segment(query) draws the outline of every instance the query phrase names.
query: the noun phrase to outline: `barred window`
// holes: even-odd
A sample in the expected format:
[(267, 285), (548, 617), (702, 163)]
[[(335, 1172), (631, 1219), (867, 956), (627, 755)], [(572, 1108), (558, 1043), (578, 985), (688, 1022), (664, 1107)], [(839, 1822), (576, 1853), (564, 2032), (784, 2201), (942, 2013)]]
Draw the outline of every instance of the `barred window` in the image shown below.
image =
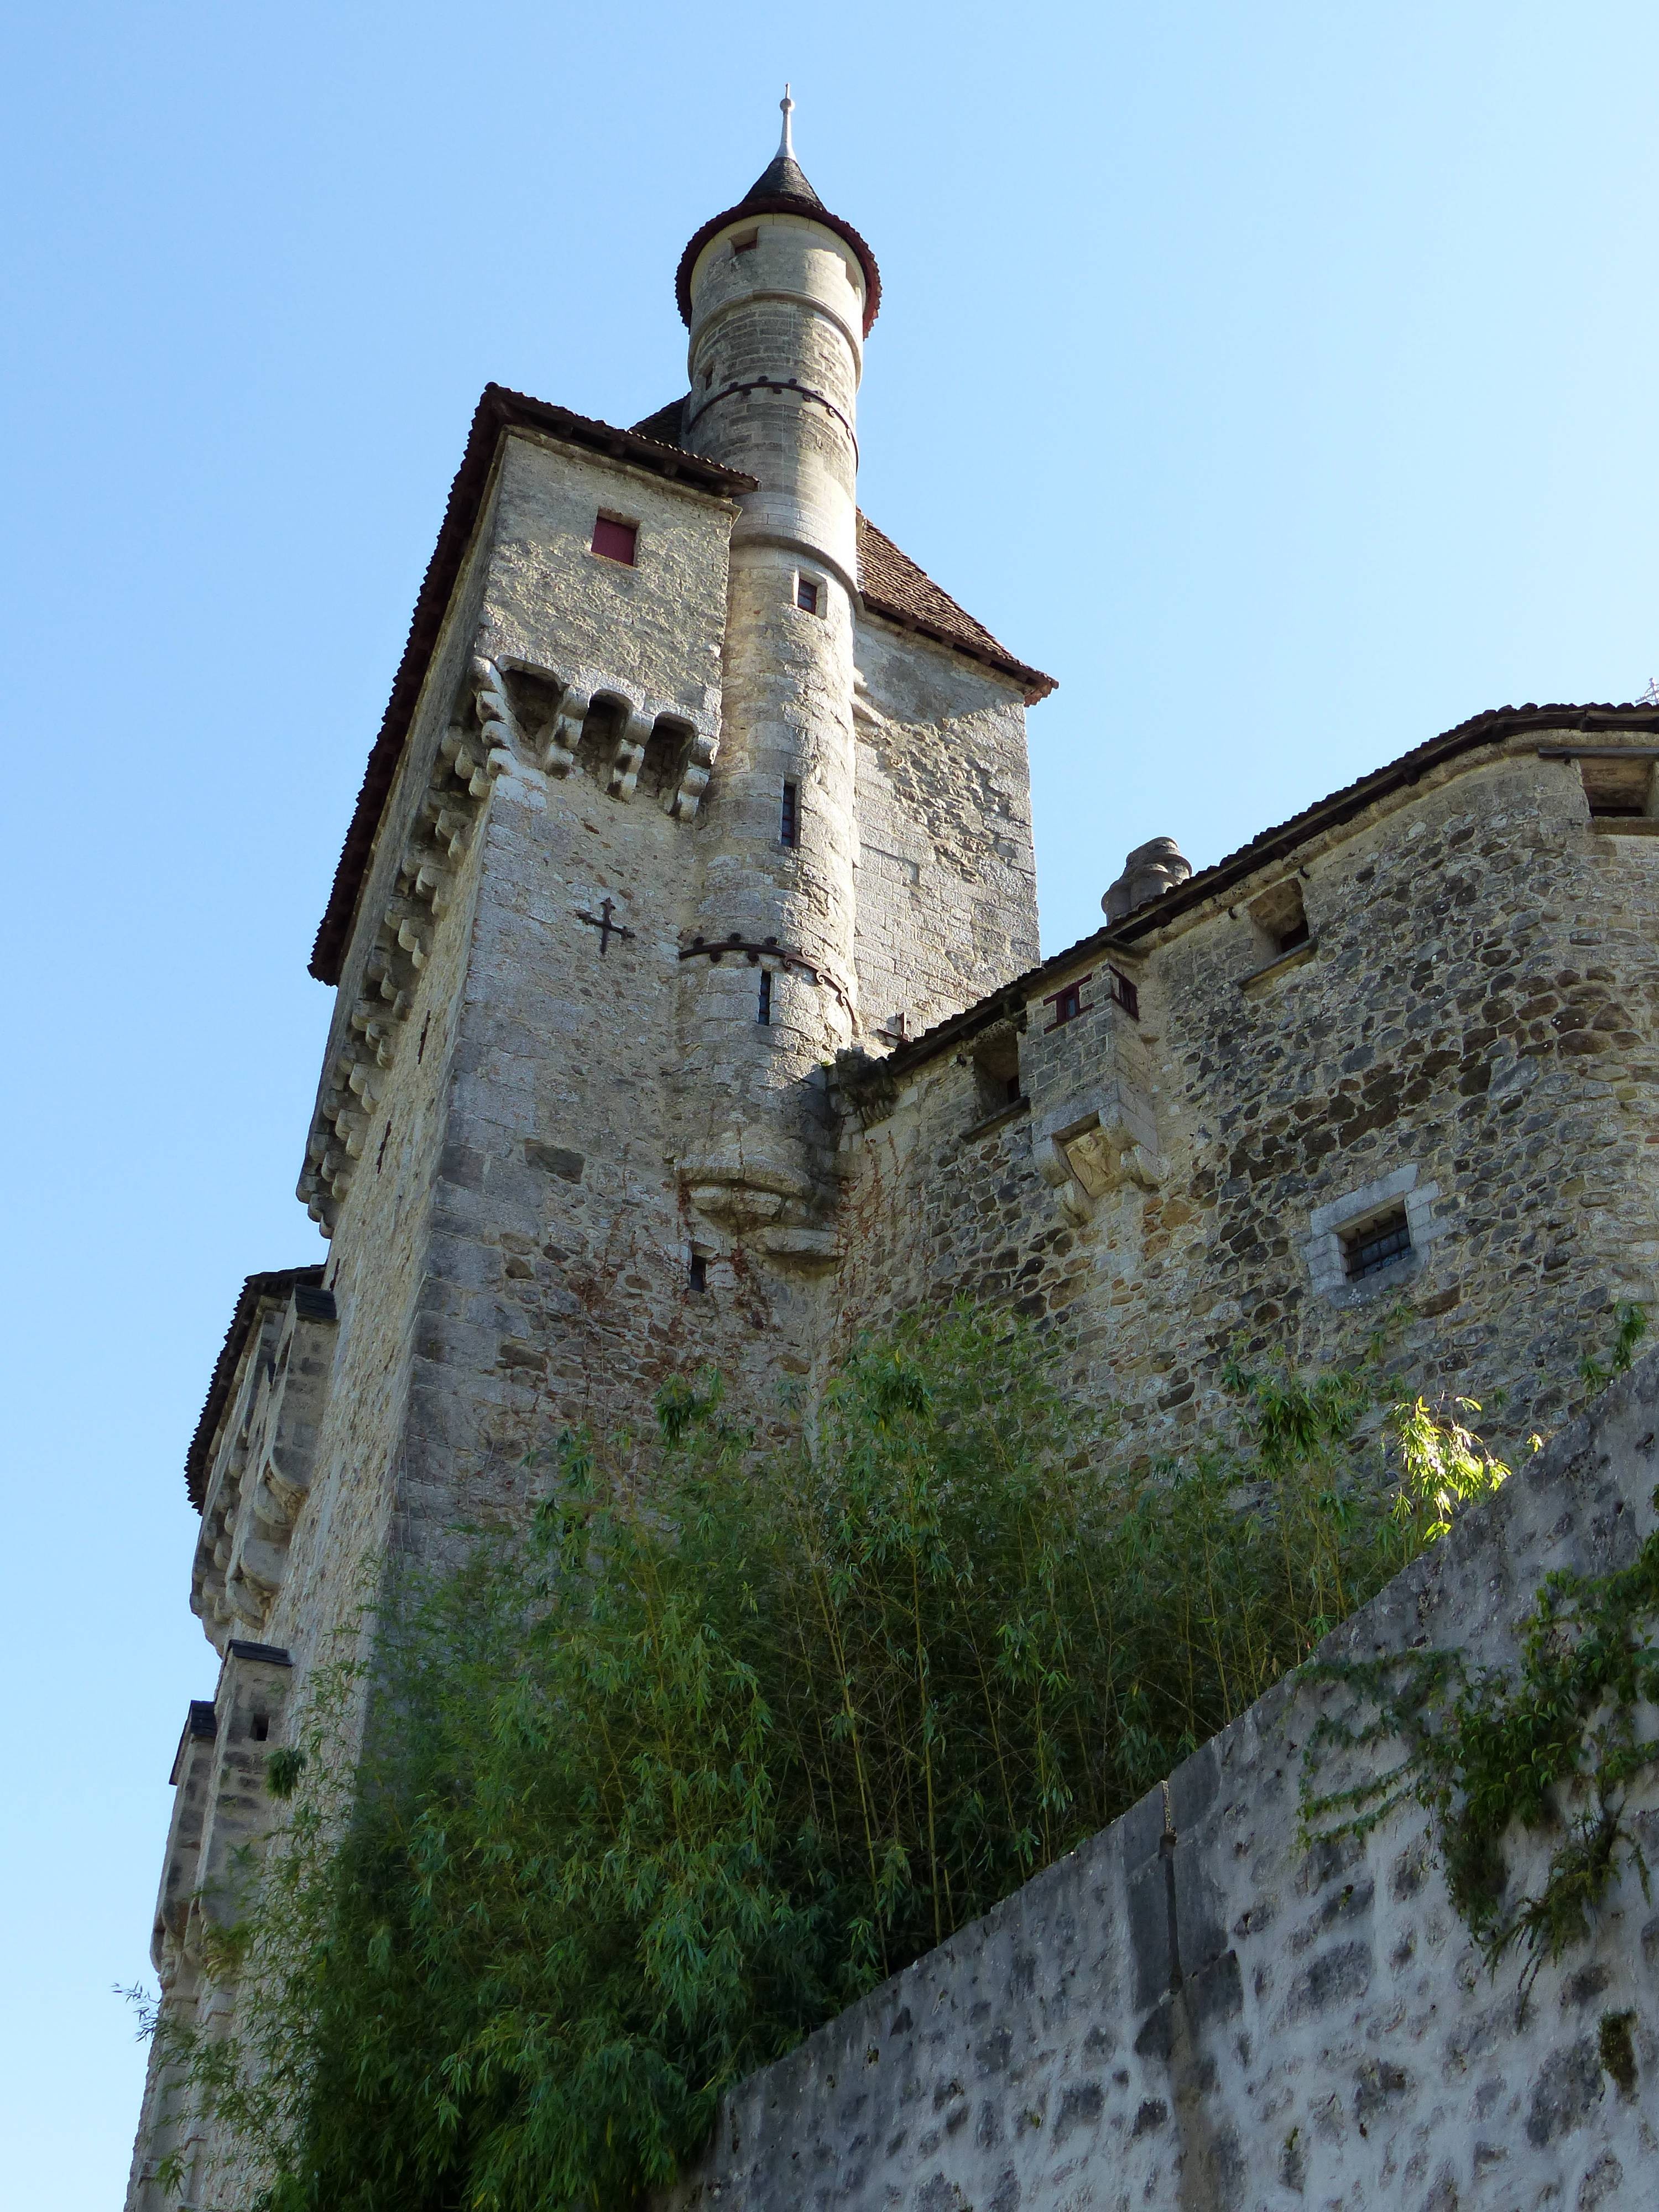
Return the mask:
[(1413, 1248), (1406, 1209), (1401, 1206), (1363, 1224), (1341, 1239), (1344, 1272), (1349, 1280), (1358, 1280), (1375, 1273), (1411, 1252)]

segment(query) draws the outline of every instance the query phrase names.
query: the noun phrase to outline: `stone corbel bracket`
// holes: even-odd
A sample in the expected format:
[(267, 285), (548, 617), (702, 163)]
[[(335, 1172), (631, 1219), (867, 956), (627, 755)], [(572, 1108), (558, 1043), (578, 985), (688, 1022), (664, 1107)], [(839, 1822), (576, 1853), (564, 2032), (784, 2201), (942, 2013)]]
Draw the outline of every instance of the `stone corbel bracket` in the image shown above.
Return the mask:
[[(473, 699), (485, 750), (499, 745), (556, 779), (567, 776), (574, 768), (586, 720), (597, 698), (612, 702), (621, 709), (620, 728), (601, 778), (608, 795), (624, 804), (632, 799), (651, 739), (661, 727), (681, 740), (680, 757), (662, 792), (662, 808), (673, 818), (689, 823), (696, 817), (709, 780), (718, 745), (718, 694), (706, 690), (701, 708), (635, 696), (602, 671), (585, 667), (568, 677), (532, 661), (503, 654), (499, 659), (481, 648), (470, 663)], [(514, 703), (514, 675), (555, 694), (558, 702), (551, 714)], [(486, 629), (480, 646), (491, 641)]]
[(332, 1368), (336, 1306), (330, 1292), (301, 1284), (292, 1290), (278, 1319), (275, 1307), (265, 1308), (252, 1357), (253, 1372), (229, 1447), (217, 1458), (205, 1498), (192, 1576), (191, 1604), (216, 1646), (238, 1632), (262, 1632), (286, 1571), (289, 1538), (310, 1487), (319, 1431)]
[(611, 795), (624, 802), (632, 799), (654, 725), (652, 719), (631, 708), (624, 720), (616, 744), (609, 774), (609, 788)]
[(676, 818), (688, 823), (695, 818), (709, 781), (718, 744), (717, 737), (712, 732), (696, 728), (678, 781), (665, 803), (667, 811)]
[(470, 665), (459, 718), (451, 723), (441, 740), (364, 967), (361, 996), (352, 1007), (327, 1070), (308, 1142), (297, 1194), (325, 1236), (331, 1237), (364, 1146), (371, 1117), (387, 1088), (399, 1043), (441, 922), (452, 902), (458, 872), (472, 844), (481, 811), (495, 780), (514, 769), (524, 739), (500, 670), (479, 655)]
[(704, 1151), (683, 1158), (678, 1176), (689, 1204), (698, 1213), (724, 1224), (729, 1233), (763, 1230), (761, 1248), (782, 1256), (793, 1255), (819, 1261), (834, 1258), (834, 1237), (817, 1226), (823, 1212), (823, 1194), (799, 1168), (747, 1133), (732, 1133)]
[(1144, 1140), (1146, 1131), (1134, 1127), (1115, 1094), (1107, 1094), (1086, 1105), (1078, 1101), (1045, 1115), (1033, 1131), (1033, 1154), (1041, 1174), (1055, 1193), (1063, 1212), (1079, 1225), (1091, 1219), (1097, 1199), (1127, 1185), (1149, 1192), (1162, 1186), (1167, 1168), (1155, 1149)]

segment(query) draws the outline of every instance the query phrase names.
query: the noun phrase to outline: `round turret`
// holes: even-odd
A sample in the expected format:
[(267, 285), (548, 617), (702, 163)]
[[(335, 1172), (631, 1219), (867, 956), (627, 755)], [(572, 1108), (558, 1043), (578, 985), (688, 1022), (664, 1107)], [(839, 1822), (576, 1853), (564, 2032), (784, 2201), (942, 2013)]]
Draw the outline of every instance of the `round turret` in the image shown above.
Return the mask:
[(696, 924), (685, 964), (687, 1075), (701, 1121), (682, 1172), (698, 1206), (752, 1220), (807, 1224), (828, 1195), (830, 1178), (820, 1069), (856, 1036), (854, 650), (856, 605), (856, 404), (864, 342), (880, 289), (875, 259), (854, 230), (824, 209), (793, 158), (787, 93), (780, 152), (743, 200), (699, 229), (681, 262), (678, 294), (690, 329), (690, 388), (680, 436), (685, 447), (753, 476), (732, 531), (719, 757), (696, 830), (701, 872)]
[(864, 338), (875, 315), (881, 283), (874, 256), (855, 230), (824, 208), (793, 157), (787, 93), (780, 153), (741, 202), (702, 227), (684, 252), (677, 282), (679, 304), (690, 328), (690, 391), (682, 434), (688, 447), (759, 477), (760, 490), (744, 498), (738, 540), (776, 536), (831, 564), (845, 590), (856, 592), (856, 404)]

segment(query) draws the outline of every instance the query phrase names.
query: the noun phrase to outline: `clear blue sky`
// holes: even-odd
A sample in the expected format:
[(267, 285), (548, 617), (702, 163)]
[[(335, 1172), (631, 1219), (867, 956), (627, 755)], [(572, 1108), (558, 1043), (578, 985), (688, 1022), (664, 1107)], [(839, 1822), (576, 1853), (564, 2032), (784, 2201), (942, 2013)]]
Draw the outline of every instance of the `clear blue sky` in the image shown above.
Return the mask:
[(1655, 549), (1658, 15), (1644, 5), (1357, 4), (679, 6), (57, 4), (13, 12), (0, 36), (5, 199), (3, 659), (9, 785), (11, 1265), (6, 1273), (3, 1834), (9, 1999), (0, 2019), (0, 2133), (12, 2202), (105, 2212), (124, 2180), (143, 2059), (111, 1984), (142, 1978), (177, 1732), (216, 1669), (185, 1604), (192, 1533), (180, 1462), (240, 1278), (321, 1252), (293, 1196), (328, 1006), (305, 960), (476, 396), (490, 379), (625, 423), (684, 388), (672, 276), (684, 239), (763, 167), (788, 76), (807, 174), (874, 245), (886, 283), (861, 402), (866, 508), (1015, 651), (1061, 679), (1031, 724), (1045, 949), (1084, 934), (1127, 846), (1170, 831), (1196, 864), (1469, 714), (1505, 702), (1630, 698), (1659, 670)]

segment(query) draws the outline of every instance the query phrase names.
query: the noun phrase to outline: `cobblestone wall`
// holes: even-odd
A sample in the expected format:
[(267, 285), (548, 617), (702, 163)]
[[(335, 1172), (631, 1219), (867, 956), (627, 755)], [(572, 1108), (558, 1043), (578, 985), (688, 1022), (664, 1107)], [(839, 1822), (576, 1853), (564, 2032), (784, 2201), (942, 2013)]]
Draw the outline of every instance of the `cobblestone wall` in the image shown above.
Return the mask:
[[(1162, 1791), (726, 2099), (708, 2154), (660, 2212), (1122, 2212), (1147, 2204), (1194, 2212), (1287, 2212), (1303, 2205), (1425, 2212), (1586, 2212), (1648, 2203), (1659, 2146), (1659, 1914), (1630, 1872), (1596, 1917), (1591, 1939), (1543, 1970), (1522, 2002), (1514, 1962), (1490, 1977), (1450, 1904), (1420, 1814), (1401, 1812), (1360, 1844), (1300, 1848), (1296, 1816), (1303, 1747), (1332, 1689), (1282, 1685), (1170, 1778), (1170, 1852)], [(1655, 1522), (1659, 1360), (1650, 1359), (1328, 1643), (1332, 1656), (1370, 1656), (1409, 1645), (1459, 1644), (1479, 1662), (1504, 1664), (1544, 1575), (1560, 1566), (1598, 1572), (1628, 1559)], [(1648, 1782), (1635, 1825), (1650, 1855), (1659, 1842), (1659, 1792)], [(1543, 1851), (1516, 1857), (1517, 1875), (1536, 1878)]]
[[(849, 1123), (843, 1328), (957, 1291), (1007, 1299), (1063, 1334), (1081, 1387), (1129, 1409), (1142, 1450), (1176, 1448), (1216, 1419), (1219, 1369), (1230, 1347), (1324, 1364), (1352, 1358), (1392, 1315), (1391, 1362), (1424, 1385), (1501, 1391), (1500, 1433), (1550, 1428), (1571, 1409), (1580, 1358), (1606, 1344), (1618, 1300), (1653, 1301), (1659, 1281), (1659, 1161), (1652, 1110), (1659, 1055), (1659, 841), (1590, 818), (1576, 765), (1537, 757), (1540, 733), (1474, 756), (1173, 922), (1086, 944), (988, 1027), (900, 1054), (876, 1084), (853, 1087), (869, 1126)], [(1346, 1281), (1340, 1253), (1343, 1226), (1397, 1204), (1410, 1215), (1413, 1250), (1363, 1282)], [(1310, 939), (1282, 957), (1253, 910), (1289, 890), (1303, 901)], [(1000, 1036), (1023, 1102), (999, 1114), (982, 1065)], [(1053, 994), (1082, 977), (1081, 1012), (1061, 1023)], [(1114, 968), (1134, 987), (1139, 1012), (1127, 1012)]]

